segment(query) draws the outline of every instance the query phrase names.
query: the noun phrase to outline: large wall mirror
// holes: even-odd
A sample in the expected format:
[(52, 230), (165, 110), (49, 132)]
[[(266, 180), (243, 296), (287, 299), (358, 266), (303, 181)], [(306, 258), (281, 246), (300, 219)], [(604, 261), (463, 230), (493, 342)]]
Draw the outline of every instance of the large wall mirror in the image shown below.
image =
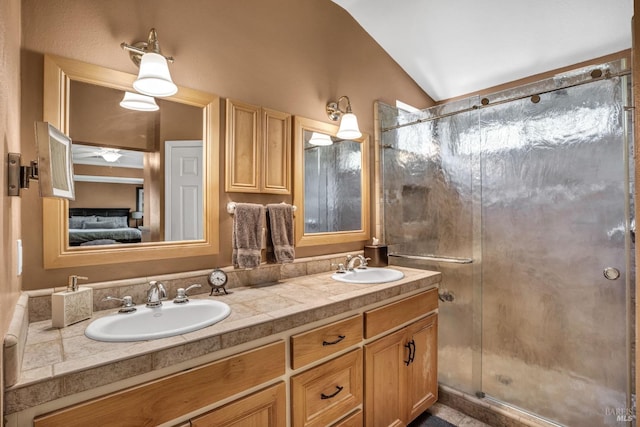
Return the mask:
[(295, 220), (297, 246), (305, 246), (331, 244), (368, 240), (370, 236), (369, 217), (369, 184), (368, 151), (369, 139), (367, 134), (356, 140), (342, 140), (336, 137), (338, 126), (296, 116), (294, 123), (295, 171), (294, 203), (298, 208)]
[(45, 269), (207, 255), (218, 253), (218, 184), (220, 99), (216, 96), (181, 87), (175, 96), (156, 100), (160, 110), (154, 112), (129, 110), (118, 106), (126, 91), (133, 91), (132, 84), (137, 76), (65, 58), (45, 55), (44, 78), (44, 120), (59, 128), (72, 138), (76, 199), (72, 201), (43, 198), (43, 240)]

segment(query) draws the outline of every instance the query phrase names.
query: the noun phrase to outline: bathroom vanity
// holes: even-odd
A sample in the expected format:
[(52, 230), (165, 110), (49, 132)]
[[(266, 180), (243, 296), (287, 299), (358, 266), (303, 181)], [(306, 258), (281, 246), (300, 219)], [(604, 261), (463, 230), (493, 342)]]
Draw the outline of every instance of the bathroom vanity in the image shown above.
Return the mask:
[[(101, 425), (243, 425), (249, 420), (264, 426), (345, 426), (376, 425), (405, 425), (437, 400), (437, 318), (439, 273), (400, 267), (405, 276), (397, 281), (370, 285), (341, 283), (331, 279), (331, 271), (286, 279), (267, 286), (234, 288), (229, 295), (209, 298), (221, 298), (231, 306), (231, 316), (215, 325), (180, 336), (133, 343), (108, 343), (92, 341), (81, 334), (89, 321), (62, 330), (60, 337), (37, 346), (27, 344), (20, 380), (6, 391), (9, 426), (60, 426), (87, 425), (99, 418)], [(56, 346), (64, 348), (62, 360), (26, 370), (36, 357), (28, 351), (37, 348), (47, 357)], [(46, 321), (29, 324), (32, 341), (39, 335), (49, 333)]]

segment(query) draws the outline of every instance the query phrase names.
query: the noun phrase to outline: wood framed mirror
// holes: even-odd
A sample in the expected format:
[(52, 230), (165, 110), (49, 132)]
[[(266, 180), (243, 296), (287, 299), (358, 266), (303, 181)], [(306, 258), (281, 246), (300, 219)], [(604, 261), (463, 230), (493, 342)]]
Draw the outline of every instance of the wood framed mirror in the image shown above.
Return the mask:
[(338, 126), (301, 117), (294, 117), (294, 203), (297, 207), (295, 222), (296, 246), (307, 246), (335, 244), (368, 240), (370, 236), (369, 159), (369, 136), (365, 134), (357, 140), (342, 140), (336, 137)]
[[(187, 88), (179, 87), (178, 93), (172, 97), (162, 98), (158, 103), (165, 103), (167, 109), (189, 107), (196, 109), (198, 126), (197, 135), (201, 136), (202, 153), (201, 170), (202, 198), (198, 201), (202, 211), (200, 229), (187, 240), (163, 239), (164, 225), (163, 215), (157, 214), (154, 220), (154, 213), (164, 208), (163, 203), (164, 196), (152, 197), (153, 191), (144, 191), (145, 211), (150, 213), (145, 220), (154, 225), (151, 230), (158, 230), (159, 238), (144, 239), (139, 243), (118, 243), (101, 245), (75, 246), (69, 245), (70, 201), (48, 198), (43, 198), (43, 231), (44, 269), (122, 263), (196, 256), (212, 255), (219, 252), (219, 182), (217, 170), (219, 163), (219, 141), (220, 100), (218, 96)], [(137, 76), (58, 56), (44, 55), (44, 83), (43, 120), (55, 126), (75, 141), (69, 125), (77, 121), (71, 114), (79, 108), (71, 108), (71, 88), (84, 85), (94, 89), (107, 88), (122, 92), (133, 91), (132, 84)], [(142, 146), (134, 149), (143, 152), (145, 159), (144, 176), (155, 173), (160, 189), (164, 191), (164, 135), (157, 130), (158, 125), (150, 124), (156, 129), (155, 144), (161, 147), (156, 153)], [(137, 214), (130, 217), (137, 226), (140, 214), (136, 190), (126, 191), (132, 193), (132, 210)], [(101, 150), (105, 149), (102, 143), (89, 142)]]

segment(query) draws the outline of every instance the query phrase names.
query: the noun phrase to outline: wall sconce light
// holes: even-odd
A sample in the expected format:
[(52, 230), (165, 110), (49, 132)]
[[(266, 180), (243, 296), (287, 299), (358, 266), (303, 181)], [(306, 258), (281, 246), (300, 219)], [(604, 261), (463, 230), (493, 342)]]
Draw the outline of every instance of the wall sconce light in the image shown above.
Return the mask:
[[(347, 96), (341, 96), (337, 102), (329, 102), (326, 106), (326, 111), (330, 120), (337, 121), (342, 117), (337, 135), (337, 137), (344, 140), (348, 140), (360, 138), (362, 134), (359, 129), (356, 116), (352, 112), (350, 101)], [(347, 103), (345, 110), (340, 109), (340, 102), (345, 99)]]
[(120, 106), (127, 109), (139, 111), (156, 111), (160, 109), (153, 97), (126, 91), (123, 99), (120, 103)]
[(170, 75), (168, 67), (168, 62), (174, 63), (173, 57), (165, 57), (161, 52), (156, 30), (152, 28), (149, 33), (147, 42), (137, 42), (131, 45), (124, 42), (120, 44), (123, 50), (128, 50), (131, 59), (140, 69), (137, 80), (133, 83), (134, 89), (139, 93), (150, 96), (164, 97), (174, 95), (177, 91), (177, 87), (173, 82)]
[(319, 146), (328, 146), (333, 144), (333, 142), (330, 136), (326, 134), (318, 132), (313, 132), (308, 142), (310, 145)]

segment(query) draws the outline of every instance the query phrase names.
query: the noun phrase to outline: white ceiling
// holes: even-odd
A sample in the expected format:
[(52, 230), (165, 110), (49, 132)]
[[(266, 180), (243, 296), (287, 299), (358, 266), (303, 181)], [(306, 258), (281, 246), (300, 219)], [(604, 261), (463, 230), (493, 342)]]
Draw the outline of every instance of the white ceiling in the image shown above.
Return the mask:
[(529, 76), (621, 51), (631, 47), (631, 18), (633, 14), (633, 0), (392, 0), (332, 0), (349, 12), (355, 19), (417, 83), (424, 91), (437, 101), (464, 95)]

